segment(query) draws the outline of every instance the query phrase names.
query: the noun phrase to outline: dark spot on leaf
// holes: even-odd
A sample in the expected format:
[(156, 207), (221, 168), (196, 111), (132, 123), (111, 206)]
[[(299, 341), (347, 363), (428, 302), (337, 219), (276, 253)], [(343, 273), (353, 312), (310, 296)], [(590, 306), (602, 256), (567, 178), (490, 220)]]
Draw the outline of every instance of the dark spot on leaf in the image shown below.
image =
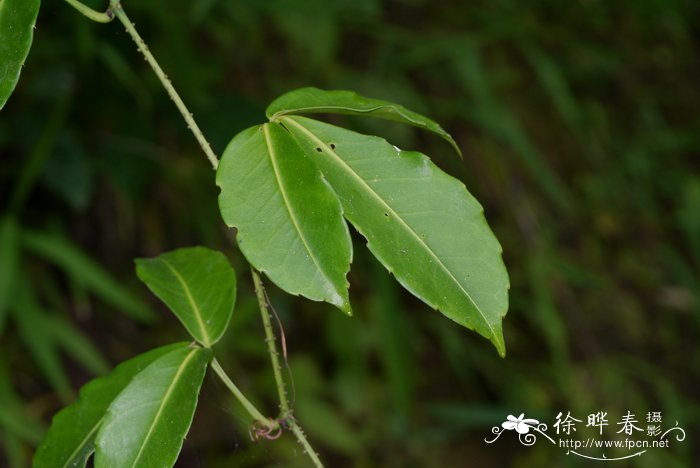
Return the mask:
[(331, 149), (335, 149), (336, 147), (337, 146), (333, 143), (330, 144)]
[(318, 152), (322, 152), (322, 149), (320, 147), (316, 147), (316, 151)]
[(386, 211), (384, 214), (387, 218), (389, 215)]

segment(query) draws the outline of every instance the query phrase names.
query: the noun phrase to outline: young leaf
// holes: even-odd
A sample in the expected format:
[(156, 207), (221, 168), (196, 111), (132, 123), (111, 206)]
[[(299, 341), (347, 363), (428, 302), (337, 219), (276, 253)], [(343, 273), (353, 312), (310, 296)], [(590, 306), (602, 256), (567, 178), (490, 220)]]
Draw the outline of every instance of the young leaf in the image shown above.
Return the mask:
[(23, 65), (31, 47), (34, 27), (40, 6), (40, 0), (0, 0), (0, 51), (0, 109), (1, 111), (16, 85)]
[(95, 464), (96, 468), (170, 467), (174, 465), (192, 421), (200, 387), (211, 355), (211, 349), (197, 347), (175, 350), (159, 358), (136, 376), (110, 406), (97, 436)]
[(7, 311), (11, 302), (10, 298), (13, 292), (17, 273), (17, 267), (20, 250), (18, 233), (19, 228), (15, 219), (11, 217), (0, 218), (0, 260), (0, 291), (0, 336), (2, 335)]
[(281, 96), (271, 103), (266, 110), (266, 114), (269, 119), (274, 121), (285, 115), (296, 114), (323, 113), (366, 115), (404, 123), (433, 132), (448, 142), (461, 157), (461, 150), (451, 136), (436, 122), (431, 119), (392, 102), (363, 97), (352, 91), (336, 90), (327, 91), (312, 87), (308, 87), (292, 91)]
[(424, 155), (416, 152), (400, 151), (381, 138), (363, 135), (303, 117), (291, 116), (279, 119), (318, 166), (341, 200), (346, 218), (367, 238), (369, 249), (396, 277), (403, 286), (419, 298), (459, 324), (476, 331), (492, 341), (501, 355), (505, 353), (501, 321), (507, 310), (509, 281), (501, 256), (502, 249), (484, 219), (482, 207), (468, 192), (463, 184), (443, 172)]
[(118, 365), (109, 375), (92, 380), (81, 389), (78, 399), (71, 405), (65, 408), (55, 415), (47, 435), (39, 447), (34, 457), (34, 468), (74, 468), (85, 467), (88, 459), (95, 450), (95, 438), (110, 404), (126, 387), (137, 374), (159, 358), (175, 350), (188, 348), (186, 342), (164, 346), (147, 352)]
[(75, 246), (62, 238), (52, 234), (28, 230), (22, 230), (22, 239), (24, 246), (30, 251), (42, 257), (56, 265), (78, 281), (86, 285), (90, 290), (104, 301), (137, 320), (144, 322), (154, 320), (153, 312), (118, 282), (98, 264)]
[(342, 217), (342, 209), (339, 201), (314, 164), (301, 150), (291, 136), (276, 122), (248, 129), (235, 137), (225, 151), (217, 171), (217, 183), (221, 189), (219, 200), (222, 216), (227, 225), (238, 228), (237, 240), (241, 250), (251, 264), (266, 275), (281, 288), (291, 294), (300, 294), (312, 300), (329, 302), (350, 315), (346, 275), (350, 267), (352, 248), (348, 229)]
[(210, 347), (218, 341), (225, 331), (231, 317), (236, 296), (236, 275), (228, 260), (222, 253), (203, 247), (180, 248), (153, 258), (136, 260), (136, 271), (138, 276), (156, 296), (160, 298), (174, 313), (192, 336), (206, 347)]

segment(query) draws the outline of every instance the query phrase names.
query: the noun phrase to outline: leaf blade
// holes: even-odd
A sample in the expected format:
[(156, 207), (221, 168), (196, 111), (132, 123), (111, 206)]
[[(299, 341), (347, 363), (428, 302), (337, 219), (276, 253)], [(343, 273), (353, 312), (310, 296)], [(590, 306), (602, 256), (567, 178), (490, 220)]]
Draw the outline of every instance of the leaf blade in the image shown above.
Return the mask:
[[(340, 198), (346, 217), (367, 239), (370, 250), (407, 290), (451, 319), (491, 340), (501, 355), (505, 353), (501, 321), (507, 310), (508, 277), (501, 256), (501, 247), (486, 223), (481, 205), (470, 195), (462, 183), (443, 172), (423, 154), (398, 150), (380, 138), (363, 135), (310, 119), (296, 116), (287, 116), (280, 118), (307, 153), (315, 155), (314, 160)], [(322, 152), (313, 152), (321, 146)]]
[(236, 275), (228, 260), (222, 253), (203, 247), (192, 247), (179, 249), (148, 259), (136, 259), (136, 275), (147, 285), (149, 289), (169, 307), (192, 336), (206, 347), (210, 347), (220, 339), (227, 327), (232, 315), (236, 294)]
[(97, 436), (95, 466), (115, 468), (139, 466), (144, 467), (154, 467), (173, 466), (180, 452), (184, 438), (191, 424), (205, 371), (212, 353), (210, 349), (197, 347), (175, 350), (159, 358), (137, 375), (111, 404)]
[(0, 35), (3, 39), (0, 43), (0, 111), (2, 109), (14, 90), (18, 81), (21, 70), (32, 44), (34, 27), (37, 18), (41, 0), (0, 0)]
[(431, 119), (392, 102), (383, 100), (367, 98), (352, 91), (340, 90), (323, 90), (311, 87), (294, 90), (279, 97), (269, 105), (266, 111), (266, 116), (273, 121), (284, 115), (318, 113), (327, 113), (365, 115), (408, 124), (434, 133), (438, 135), (449, 143), (461, 157), (461, 151), (451, 135), (447, 132), (436, 122)]
[(224, 152), (217, 174), (217, 184), (221, 189), (219, 200), (222, 216), (227, 225), (238, 228), (238, 245), (250, 263), (284, 290), (292, 294), (300, 294), (310, 299), (328, 302), (351, 315), (346, 276), (352, 257), (352, 247), (348, 229), (342, 217), (341, 204), (312, 161), (304, 154), (292, 138), (279, 124), (272, 123), (249, 129), (235, 137)]
[(105, 413), (112, 402), (136, 375), (157, 359), (176, 349), (185, 349), (188, 343), (177, 343), (154, 349), (124, 362), (115, 368), (110, 374), (93, 380), (83, 387), (76, 402), (62, 410), (54, 416), (48, 432), (35, 454), (34, 468), (52, 467), (71, 468), (84, 467), (95, 448), (94, 440)]

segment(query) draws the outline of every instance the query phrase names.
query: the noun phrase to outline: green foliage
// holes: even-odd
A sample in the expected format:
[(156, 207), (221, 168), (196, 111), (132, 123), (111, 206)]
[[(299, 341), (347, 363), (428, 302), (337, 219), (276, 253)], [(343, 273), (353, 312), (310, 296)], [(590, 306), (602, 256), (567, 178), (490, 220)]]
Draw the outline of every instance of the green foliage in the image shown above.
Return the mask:
[[(697, 56), (700, 4), (690, 1), (555, 2), (481, 1), (470, 2), (273, 0), (207, 1), (154, 0), (124, 4), (216, 150), (221, 153), (233, 134), (260, 122), (271, 98), (309, 83), (328, 89), (346, 89), (399, 102), (442, 123), (463, 149), (464, 162), (449, 157), (442, 142), (413, 128), (379, 120), (334, 114), (328, 122), (430, 155), (443, 170), (463, 181), (482, 205), (503, 248), (512, 286), (505, 331), (509, 358), (503, 360), (466, 331), (407, 294), (363, 246), (363, 239), (350, 229), (355, 244), (350, 282), (355, 317), (326, 313), (328, 305), (288, 296), (271, 285), (266, 289), (284, 327), (297, 398), (294, 412), (303, 424), (312, 403), (334, 411), (336, 426), (304, 427), (322, 456), (334, 465), (460, 467), (467, 459), (484, 466), (568, 466), (572, 459), (538, 443), (527, 449), (480, 443), (492, 425), (510, 411), (535, 410), (543, 421), (565, 408), (580, 418), (592, 410), (659, 410), (698, 432), (700, 289), (698, 158), (700, 130)], [(131, 259), (198, 243), (231, 252), (231, 231), (222, 229), (210, 170), (157, 82), (118, 26), (92, 24), (61, 2), (43, 2), (29, 62), (0, 119), (0, 203), (9, 200), (31, 157), (45, 152), (24, 204), (11, 214), (22, 227), (66, 238), (132, 293)], [(118, 362), (153, 343), (166, 343), (183, 332), (178, 322), (161, 320), (157, 326), (139, 325), (83, 288), (61, 268), (24, 249), (17, 266), (47, 312), (73, 324), (100, 347), (110, 362)], [(293, 439), (248, 443), (249, 416), (215, 384), (202, 401), (181, 457), (183, 466), (307, 466)], [(0, 401), (0, 424), (8, 414), (15, 422), (0, 429), (0, 466), (24, 468), (41, 436), (42, 425), (62, 404), (18, 332), (12, 296), (0, 348), (7, 372), (0, 380), (15, 392), (15, 406)], [(238, 384), (268, 408), (274, 409), (274, 393), (251, 290), (241, 284), (230, 330), (215, 347), (225, 368), (246, 369)], [(694, 466), (698, 444), (688, 440), (683, 445), (634, 459), (639, 468)], [(73, 389), (92, 376), (59, 349)], [(73, 172), (59, 193), (49, 181), (57, 166)], [(69, 202), (83, 197), (79, 174), (88, 174), (93, 188), (85, 205)], [(64, 153), (83, 154), (89, 171), (78, 168)], [(301, 362), (317, 376), (315, 389), (309, 390)], [(236, 252), (229, 257), (240, 273), (246, 265)], [(18, 436), (34, 420), (32, 435)]]
[(461, 156), (461, 151), (451, 135), (444, 130), (438, 123), (422, 115), (412, 111), (398, 104), (377, 99), (368, 98), (351, 91), (341, 90), (324, 90), (310, 87), (295, 90), (278, 97), (267, 108), (266, 115), (272, 122), (285, 115), (322, 113), (363, 115), (386, 119), (407, 124), (436, 133), (450, 143), (457, 153)]
[(224, 254), (202, 247), (193, 247), (175, 250), (151, 259), (136, 259), (137, 275), (172, 311), (195, 339), (206, 347), (210, 347), (218, 341), (224, 333), (230, 321), (236, 297), (236, 276)]
[[(339, 220), (341, 212), (368, 239), (368, 247), (406, 289), (459, 324), (476, 331), (493, 342), (500, 354), (505, 355), (501, 321), (507, 310), (508, 277), (501, 258), (502, 249), (484, 219), (482, 207), (467, 191), (463, 184), (443, 172), (421, 153), (400, 151), (382, 139), (363, 135), (289, 113), (324, 112), (370, 114), (426, 128), (441, 135), (454, 144), (452, 138), (433, 121), (395, 104), (363, 98), (355, 93), (304, 88), (287, 94), (272, 103), (267, 112), (273, 123), (245, 130), (230, 143), (219, 167), (217, 182), (221, 188), (220, 205), (225, 222), (239, 229), (239, 245), (252, 264), (264, 271), (271, 270), (270, 279), (287, 292), (333, 303), (343, 309), (347, 301), (345, 276), (351, 255), (346, 230)], [(330, 185), (332, 192), (322, 181), (321, 174)]]
[(237, 244), (250, 263), (288, 293), (302, 295), (312, 300), (327, 301), (351, 315), (346, 277), (353, 252), (347, 227), (343, 220), (340, 203), (309, 157), (305, 155), (287, 131), (275, 123), (251, 128), (237, 135), (228, 146), (223, 156), (217, 172), (217, 184), (222, 188), (219, 200), (222, 217), (227, 225), (237, 228)]
[(186, 342), (166, 346), (152, 350), (129, 360), (116, 367), (110, 374), (92, 381), (83, 387), (76, 402), (60, 411), (54, 418), (47, 434), (36, 452), (33, 463), (36, 468), (49, 467), (73, 468), (85, 467), (89, 458), (95, 450), (95, 438), (103, 422), (108, 408), (116, 397), (126, 388), (135, 376), (159, 358), (173, 351), (186, 348)]
[(281, 119), (308, 155), (316, 152), (315, 162), (341, 199), (347, 219), (368, 239), (368, 247), (408, 290), (461, 325), (474, 329), (493, 342), (500, 354), (506, 354), (500, 321), (507, 311), (508, 277), (501, 259), (501, 247), (484, 220), (482, 206), (468, 193), (463, 184), (444, 173), (420, 153), (398, 150), (380, 138), (367, 136), (301, 117), (286, 117)]
[(187, 348), (174, 350), (157, 359), (136, 376), (110, 405), (97, 435), (96, 444), (95, 466), (114, 468), (139, 466), (146, 467), (170, 467), (174, 465), (192, 421), (200, 388), (211, 354), (209, 348)]
[(21, 71), (32, 44), (34, 28), (40, 5), (40, 0), (0, 0), (0, 36), (2, 40), (0, 44), (0, 110), (2, 109), (15, 88)]

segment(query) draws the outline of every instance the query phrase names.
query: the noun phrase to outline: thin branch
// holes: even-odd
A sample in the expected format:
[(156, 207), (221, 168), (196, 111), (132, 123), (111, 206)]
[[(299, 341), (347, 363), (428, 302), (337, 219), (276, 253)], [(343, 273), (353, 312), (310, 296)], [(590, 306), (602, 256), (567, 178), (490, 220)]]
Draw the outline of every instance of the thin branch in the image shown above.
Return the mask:
[(251, 270), (255, 291), (257, 297), (269, 352), (273, 369), (274, 376), (277, 386), (280, 404), (279, 405), (282, 417), (285, 417), (291, 413), (279, 358), (279, 354), (276, 344), (276, 338), (274, 334), (268, 309), (263, 285), (259, 275), (252, 267)]
[(112, 11), (111, 6), (104, 12), (99, 12), (84, 4), (77, 0), (64, 0), (72, 6), (82, 14), (93, 21), (100, 23), (109, 23), (114, 19), (114, 15)]
[(229, 389), (237, 400), (241, 403), (255, 421), (264, 425), (271, 430), (276, 429), (279, 425), (279, 423), (266, 417), (248, 400), (233, 382), (223, 369), (216, 358), (213, 358), (211, 366), (212, 368), (222, 381)]
[(116, 17), (125, 27), (127, 32), (131, 37), (157, 76), (170, 97), (173, 101), (193, 134), (215, 170), (218, 166), (218, 159), (189, 111), (173, 86), (171, 82), (158, 63), (150, 52), (148, 47), (136, 30), (133, 24), (129, 19), (123, 9), (119, 1), (112, 0), (110, 8)]
[(271, 360), (279, 397), (281, 414), (278, 420), (282, 426), (290, 430), (295, 436), (313, 463), (315, 467), (320, 468), (324, 467), (318, 455), (311, 446), (303, 431), (294, 418), (288, 400), (277, 348), (276, 341), (272, 326), (264, 289), (261, 279), (257, 271), (251, 267), (251, 272), (254, 284), (255, 292), (257, 297), (269, 352)]

